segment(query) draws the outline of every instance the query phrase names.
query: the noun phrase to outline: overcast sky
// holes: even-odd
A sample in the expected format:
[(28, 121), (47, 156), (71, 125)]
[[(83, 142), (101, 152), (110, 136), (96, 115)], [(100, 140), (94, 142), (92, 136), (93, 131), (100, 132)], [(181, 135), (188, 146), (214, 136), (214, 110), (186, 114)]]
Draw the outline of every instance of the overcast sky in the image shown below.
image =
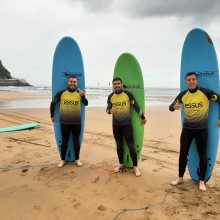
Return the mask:
[(77, 41), (82, 53), (85, 67), (86, 83), (87, 86), (97, 86), (99, 81), (99, 86), (108, 86), (112, 79), (115, 64), (118, 58), (122, 53), (127, 52), (132, 53), (138, 60), (142, 69), (146, 87), (179, 87), (179, 80), (181, 53), (184, 41), (186, 36), (190, 30), (196, 27), (204, 29), (210, 36), (214, 43), (218, 57), (220, 57), (220, 1), (218, 0), (142, 0), (18, 0), (0, 0), (0, 59), (5, 67), (10, 71), (13, 77), (26, 79), (31, 85), (51, 85), (52, 63), (54, 52), (59, 40), (65, 36), (71, 36)]

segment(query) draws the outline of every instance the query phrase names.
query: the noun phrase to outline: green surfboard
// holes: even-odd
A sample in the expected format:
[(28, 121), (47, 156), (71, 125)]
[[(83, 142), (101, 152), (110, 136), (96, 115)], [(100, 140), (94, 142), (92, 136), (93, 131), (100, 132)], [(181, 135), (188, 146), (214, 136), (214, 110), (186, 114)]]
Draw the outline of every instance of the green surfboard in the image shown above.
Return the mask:
[[(145, 107), (144, 84), (143, 77), (142, 73), (141, 68), (137, 60), (132, 54), (128, 53), (123, 53), (118, 59), (115, 66), (113, 78), (117, 77), (121, 78), (124, 86), (124, 90), (131, 92), (134, 96), (137, 102), (137, 103), (145, 115)], [(134, 134), (134, 141), (137, 152), (138, 158), (139, 160), (141, 152), (143, 143), (144, 133), (144, 125), (141, 125), (141, 119), (133, 107), (131, 107), (132, 123), (133, 130)], [(124, 165), (127, 167), (133, 167), (133, 165), (127, 145), (125, 139), (124, 142)]]

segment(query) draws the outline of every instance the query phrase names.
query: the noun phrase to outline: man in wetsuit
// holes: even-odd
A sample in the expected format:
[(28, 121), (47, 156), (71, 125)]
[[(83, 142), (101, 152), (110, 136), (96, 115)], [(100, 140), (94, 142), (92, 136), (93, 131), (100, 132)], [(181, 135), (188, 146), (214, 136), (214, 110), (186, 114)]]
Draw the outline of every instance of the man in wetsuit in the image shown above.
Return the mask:
[(137, 103), (132, 93), (122, 90), (123, 86), (121, 78), (114, 78), (112, 82), (113, 84), (114, 92), (109, 95), (107, 102), (107, 107), (106, 112), (113, 115), (113, 132), (117, 147), (117, 152), (119, 161), (119, 165), (115, 169), (115, 171), (119, 171), (123, 166), (123, 153), (124, 155), (123, 146), (123, 137), (124, 137), (128, 146), (133, 164), (135, 174), (138, 178), (141, 174), (137, 166), (137, 153), (134, 144), (133, 131), (131, 119), (130, 109), (131, 105), (135, 108), (136, 112), (140, 115), (142, 124), (146, 124), (146, 120), (144, 115)]
[(54, 116), (55, 105), (59, 102), (60, 102), (60, 114), (61, 132), (62, 136), (61, 155), (61, 160), (57, 167), (62, 168), (65, 163), (65, 159), (68, 143), (70, 133), (72, 130), (74, 147), (75, 157), (75, 161), (78, 167), (83, 165), (79, 159), (80, 149), (80, 139), (79, 141), (81, 130), (81, 102), (86, 106), (88, 105), (88, 101), (85, 97), (84, 91), (80, 90), (76, 90), (77, 84), (78, 86), (78, 81), (77, 77), (73, 76), (70, 76), (68, 80), (68, 88), (67, 90), (63, 90), (57, 93), (54, 97), (51, 103), (50, 107), (51, 119), (53, 123), (55, 121)]
[[(208, 134), (208, 115), (210, 100), (220, 103), (220, 96), (211, 90), (203, 88), (198, 88), (198, 83), (197, 74), (194, 72), (190, 72), (186, 74), (186, 83), (188, 90), (183, 91), (176, 97), (174, 101), (169, 107), (169, 111), (181, 110), (182, 104), (184, 104), (184, 111), (185, 117), (182, 131), (180, 139), (180, 144), (179, 167), (179, 178), (170, 184), (174, 186), (183, 183), (183, 178), (185, 170), (187, 163), (187, 155), (193, 138), (195, 138), (197, 149), (199, 155), (200, 161), (200, 173), (199, 190), (204, 191), (206, 190), (205, 182), (204, 182), (207, 166), (207, 157), (206, 153)], [(216, 126), (220, 126), (220, 121), (218, 121)]]

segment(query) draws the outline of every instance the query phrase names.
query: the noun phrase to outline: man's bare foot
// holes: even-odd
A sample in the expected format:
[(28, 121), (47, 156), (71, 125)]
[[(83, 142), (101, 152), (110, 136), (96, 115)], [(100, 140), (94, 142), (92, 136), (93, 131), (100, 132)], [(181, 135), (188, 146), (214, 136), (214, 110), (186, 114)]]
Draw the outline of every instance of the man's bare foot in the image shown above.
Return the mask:
[(123, 166), (123, 164), (119, 164), (114, 168), (114, 172), (119, 172), (120, 170)]
[(80, 160), (76, 160), (76, 163), (79, 168), (80, 166), (81, 168), (82, 164)]
[(170, 184), (173, 186), (180, 185), (178, 184), (183, 184), (184, 182), (182, 177), (178, 177), (180, 178), (176, 180), (171, 182)]
[(200, 181), (199, 184), (199, 190), (204, 191), (206, 191), (206, 187), (204, 181)]
[(59, 168), (62, 168), (64, 166), (65, 162), (65, 160), (61, 160), (58, 165)]
[(142, 175), (142, 174), (137, 167), (134, 167), (134, 171), (137, 178), (138, 177)]

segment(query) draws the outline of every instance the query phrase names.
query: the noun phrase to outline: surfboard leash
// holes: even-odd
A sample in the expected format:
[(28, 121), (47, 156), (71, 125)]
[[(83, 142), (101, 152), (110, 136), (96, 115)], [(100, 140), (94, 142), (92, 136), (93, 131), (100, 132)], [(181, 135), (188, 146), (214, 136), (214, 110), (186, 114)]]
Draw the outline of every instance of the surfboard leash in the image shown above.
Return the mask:
[(38, 167), (45, 168), (57, 165), (55, 164), (42, 164), (38, 165), (27, 165), (22, 167), (10, 168), (0, 168), (0, 172), (4, 172), (18, 170), (23, 170), (21, 171), (26, 170), (32, 168), (36, 168)]
[(166, 189), (166, 191), (165, 189), (166, 193), (162, 201), (160, 202), (153, 203), (141, 208), (126, 208), (124, 209), (115, 216), (112, 220), (116, 220), (119, 216), (128, 211), (137, 211), (146, 210), (150, 208), (151, 208), (164, 204), (168, 195), (175, 189), (178, 188), (186, 189), (191, 187), (195, 185), (195, 181), (194, 183), (184, 187), (185, 186), (177, 186), (170, 189)]

